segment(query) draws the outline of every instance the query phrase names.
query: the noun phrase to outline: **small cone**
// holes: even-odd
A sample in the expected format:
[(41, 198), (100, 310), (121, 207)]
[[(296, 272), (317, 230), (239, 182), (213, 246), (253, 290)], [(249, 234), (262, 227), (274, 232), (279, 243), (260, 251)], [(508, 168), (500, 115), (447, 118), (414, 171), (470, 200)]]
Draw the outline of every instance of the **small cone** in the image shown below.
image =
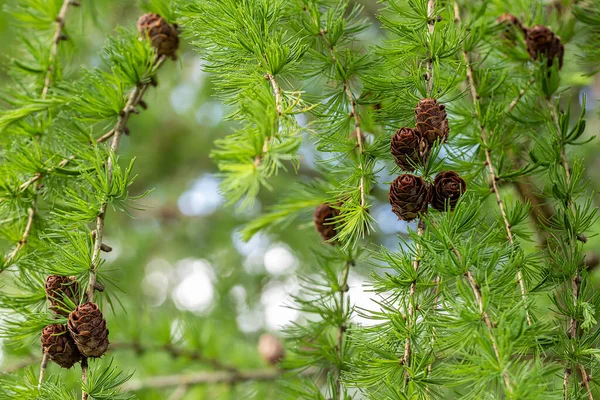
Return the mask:
[(404, 127), (396, 131), (392, 138), (390, 145), (390, 150), (394, 158), (397, 165), (404, 171), (414, 171), (416, 165), (422, 164), (427, 157), (430, 148), (426, 140), (422, 140), (420, 133), (410, 128)]
[(392, 207), (392, 211), (402, 220), (407, 221), (411, 221), (427, 210), (430, 197), (430, 185), (420, 177), (409, 174), (405, 174), (399, 176), (395, 179), (390, 187), (388, 198)]
[(564, 52), (564, 47), (561, 41), (560, 37), (556, 36), (550, 29), (545, 26), (537, 25), (527, 31), (526, 42), (529, 54), (532, 59), (538, 60), (542, 55), (546, 57), (548, 67), (551, 67), (555, 58), (558, 58), (559, 68), (562, 68)]
[(108, 336), (109, 332), (106, 326), (106, 322), (101, 312), (95, 303), (88, 302), (78, 306), (69, 316), (68, 328), (80, 352), (87, 357), (101, 357), (106, 351), (109, 345)]
[(44, 327), (40, 340), (41, 340), (43, 351), (48, 355), (50, 359), (63, 368), (70, 369), (73, 365), (81, 360), (82, 356), (67, 329), (67, 325), (55, 324)]
[(50, 275), (46, 280), (45, 289), (47, 298), (51, 305), (50, 309), (57, 314), (65, 316), (68, 316), (70, 312), (68, 302), (65, 300), (67, 299), (74, 304), (79, 304), (79, 289), (78, 284), (75, 278), (71, 277), (56, 275)]
[(443, 144), (448, 140), (449, 129), (446, 110), (444, 104), (438, 104), (436, 99), (427, 98), (425, 99), (421, 99), (415, 110), (416, 116), (416, 129), (420, 134), (422, 138), (426, 140), (431, 146), (438, 138)]
[(339, 210), (336, 209), (327, 204), (321, 204), (315, 209), (314, 216), (314, 220), (315, 228), (322, 238), (324, 242), (327, 242), (331, 244), (336, 244), (331, 240), (337, 235), (336, 228), (336, 223), (335, 219), (339, 216)]
[(179, 34), (176, 27), (174, 25), (170, 24), (159, 15), (154, 13), (148, 13), (141, 16), (138, 20), (138, 30), (143, 36), (149, 38), (153, 47), (157, 50), (157, 56), (165, 55), (175, 59), (177, 58), (176, 53), (179, 46)]
[(444, 171), (437, 174), (434, 181), (433, 187), (431, 204), (433, 208), (439, 211), (444, 211), (447, 203), (450, 210), (453, 210), (459, 199), (466, 190), (466, 183), (455, 171)]
[(281, 341), (275, 336), (271, 334), (266, 333), (261, 335), (259, 339), (258, 348), (259, 353), (263, 359), (269, 364), (274, 366), (278, 364), (284, 358), (285, 354), (285, 349)]

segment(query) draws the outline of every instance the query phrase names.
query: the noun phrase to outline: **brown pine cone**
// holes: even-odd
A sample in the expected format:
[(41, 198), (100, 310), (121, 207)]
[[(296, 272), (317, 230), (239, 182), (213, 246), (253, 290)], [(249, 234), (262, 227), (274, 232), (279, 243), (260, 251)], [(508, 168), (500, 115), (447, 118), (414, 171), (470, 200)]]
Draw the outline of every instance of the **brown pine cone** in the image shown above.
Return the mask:
[(433, 208), (440, 211), (444, 211), (447, 203), (450, 210), (453, 210), (460, 197), (466, 190), (466, 183), (455, 171), (444, 171), (439, 173), (438, 173), (434, 180), (431, 204)]
[(416, 131), (418, 131), (423, 139), (427, 140), (430, 145), (434, 143), (439, 137), (444, 144), (448, 139), (449, 129), (446, 111), (444, 104), (438, 104), (436, 99), (425, 98), (427, 99), (421, 99), (415, 110), (416, 116)]
[(148, 13), (141, 16), (138, 20), (138, 30), (143, 36), (149, 38), (153, 47), (157, 50), (157, 56), (165, 55), (175, 59), (177, 58), (176, 54), (179, 44), (179, 34), (175, 25), (170, 24), (159, 15), (154, 13)]
[(515, 32), (521, 31), (525, 38), (527, 34), (527, 30), (522, 24), (518, 18), (511, 14), (503, 14), (497, 19), (497, 23), (503, 26), (504, 30), (501, 35), (503, 39), (514, 44), (518, 38)]
[(106, 326), (106, 322), (101, 312), (95, 303), (88, 302), (78, 306), (69, 316), (68, 327), (70, 332), (80, 352), (87, 357), (101, 357), (106, 351), (109, 345), (108, 336), (109, 332)]
[(260, 335), (258, 346), (258, 350), (261, 357), (269, 364), (274, 366), (279, 363), (284, 358), (285, 354), (285, 349), (280, 339), (273, 335), (268, 333)]
[(564, 52), (564, 47), (561, 41), (560, 37), (556, 36), (550, 29), (544, 26), (537, 25), (527, 31), (526, 42), (529, 54), (531, 58), (537, 60), (543, 54), (547, 59), (547, 63), (548, 67), (551, 67), (555, 58), (558, 58), (559, 68), (562, 68)]
[(57, 314), (65, 316), (68, 316), (70, 312), (66, 299), (68, 298), (72, 303), (77, 304), (79, 303), (79, 290), (78, 283), (74, 277), (70, 277), (57, 275), (50, 275), (46, 280), (45, 289), (47, 298), (51, 305), (50, 309)]
[(401, 220), (410, 221), (418, 217), (418, 213), (426, 212), (430, 198), (430, 185), (420, 177), (409, 174), (404, 174), (397, 177), (390, 186), (388, 197), (389, 201), (392, 206), (392, 210)]
[(55, 324), (44, 327), (41, 337), (42, 348), (44, 352), (47, 353), (50, 359), (63, 368), (70, 369), (73, 365), (81, 360), (82, 356), (67, 329), (67, 325)]
[(339, 216), (339, 210), (332, 207), (328, 204), (321, 204), (315, 209), (314, 216), (314, 223), (317, 231), (325, 242), (327, 242), (333, 245), (335, 242), (331, 240), (336, 236), (336, 223), (335, 219)]
[(390, 149), (397, 165), (405, 171), (414, 171), (416, 165), (422, 164), (426, 159), (430, 148), (427, 141), (423, 140), (418, 132), (410, 128), (404, 127), (396, 131), (392, 138), (390, 145)]

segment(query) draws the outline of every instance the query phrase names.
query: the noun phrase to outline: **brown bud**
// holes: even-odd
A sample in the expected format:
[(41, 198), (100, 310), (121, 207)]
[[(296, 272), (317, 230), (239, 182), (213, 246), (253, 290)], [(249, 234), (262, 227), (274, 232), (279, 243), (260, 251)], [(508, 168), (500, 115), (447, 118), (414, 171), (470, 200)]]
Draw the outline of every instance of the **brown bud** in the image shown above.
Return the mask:
[(275, 336), (271, 334), (265, 333), (260, 336), (258, 346), (258, 351), (262, 359), (266, 361), (269, 365), (275, 365), (279, 363), (284, 358), (285, 354), (285, 349), (280, 339)]
[(153, 47), (156, 49), (158, 56), (165, 55), (175, 59), (177, 58), (176, 54), (179, 44), (179, 34), (175, 26), (170, 24), (159, 15), (154, 13), (148, 13), (141, 16), (138, 20), (138, 30), (143, 36), (149, 38)]
[(529, 54), (531, 58), (536, 60), (543, 56), (547, 57), (547, 66), (552, 66), (554, 59), (558, 57), (559, 68), (562, 68), (564, 52), (564, 47), (561, 41), (560, 37), (556, 36), (550, 29), (544, 26), (537, 25), (527, 31), (526, 42)]
[(405, 174), (397, 177), (390, 186), (388, 197), (392, 210), (401, 220), (410, 221), (418, 217), (418, 213), (426, 212), (430, 198), (430, 188), (428, 183), (420, 177), (409, 174)]
[(446, 110), (444, 104), (438, 104), (436, 99), (427, 98), (425, 99), (421, 99), (415, 110), (416, 116), (416, 129), (420, 134), (423, 139), (427, 140), (429, 144), (432, 144), (439, 138), (442, 143), (444, 143), (448, 140), (449, 129)]
[(397, 165), (405, 171), (414, 171), (415, 165), (422, 164), (428, 155), (430, 148), (426, 140), (422, 140), (420, 133), (410, 128), (404, 127), (396, 131), (392, 138), (390, 145), (390, 149)]
[(433, 208), (440, 211), (444, 211), (447, 203), (450, 210), (454, 209), (459, 198), (466, 191), (466, 183), (455, 171), (444, 171), (437, 174), (434, 181), (433, 187), (431, 204)]
[(315, 227), (317, 231), (325, 242), (332, 244), (335, 243), (331, 240), (337, 235), (336, 228), (336, 219), (339, 215), (339, 210), (332, 207), (328, 204), (321, 204), (315, 209), (314, 216), (314, 221)]
[(80, 352), (87, 357), (100, 357), (106, 352), (109, 343), (108, 338), (109, 331), (106, 327), (106, 322), (101, 312), (95, 303), (88, 302), (78, 306), (69, 316), (68, 328)]
[(63, 368), (71, 368), (73, 365), (81, 360), (82, 356), (67, 329), (67, 325), (55, 324), (44, 327), (41, 337), (41, 342), (44, 353), (48, 354), (50, 359)]
[(79, 290), (78, 283), (74, 277), (70, 277), (57, 275), (49, 275), (46, 280), (45, 289), (47, 298), (51, 305), (50, 309), (57, 314), (65, 316), (68, 316), (71, 310), (68, 303), (67, 299), (74, 304), (79, 304)]

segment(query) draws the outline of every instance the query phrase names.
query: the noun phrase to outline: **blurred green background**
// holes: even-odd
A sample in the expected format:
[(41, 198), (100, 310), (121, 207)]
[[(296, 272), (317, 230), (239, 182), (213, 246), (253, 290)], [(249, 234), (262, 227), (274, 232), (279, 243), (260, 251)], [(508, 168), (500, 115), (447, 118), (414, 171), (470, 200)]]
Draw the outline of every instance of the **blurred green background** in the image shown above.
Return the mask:
[[(184, 43), (178, 62), (168, 62), (158, 74), (159, 86), (149, 91), (145, 99), (149, 109), (130, 121), (130, 135), (124, 138), (120, 153), (125, 160), (136, 156), (135, 172), (139, 175), (130, 191), (136, 196), (151, 188), (153, 191), (140, 202), (145, 210), (134, 212), (134, 219), (111, 211), (107, 217), (105, 242), (114, 248), (103, 268), (111, 272), (107, 292), (114, 301), (113, 312), (105, 310), (113, 350), (100, 362), (107, 363), (114, 357), (114, 364), (128, 372), (135, 372), (134, 380), (155, 376), (214, 369), (210, 359), (243, 369), (268, 368), (257, 351), (258, 338), (265, 332), (277, 333), (291, 321), (302, 322), (302, 316), (288, 306), (300, 287), (299, 274), (309, 274), (320, 267), (313, 263), (311, 253), (324, 248), (313, 228), (311, 215), (306, 215), (302, 225), (284, 231), (258, 235), (245, 244), (237, 234), (243, 225), (262, 212), (287, 190), (290, 179), (309, 179), (315, 174), (313, 149), (308, 141), (303, 147), (299, 177), (291, 178), (292, 173), (283, 173), (270, 181), (274, 189), (263, 192), (253, 208), (241, 212), (226, 203), (218, 191), (219, 179), (209, 155), (214, 140), (230, 133), (231, 123), (224, 119), (230, 111), (214, 98), (210, 79), (202, 70), (202, 58)], [(71, 40), (64, 45), (65, 76), (76, 76), (79, 66), (99, 66), (99, 52), (106, 37), (113, 34), (118, 25), (133, 29), (142, 10), (135, 0), (82, 0), (82, 6), (69, 13), (67, 27)], [(192, 387), (180, 398), (176, 387), (161, 391), (138, 391), (139, 399), (280, 399), (280, 385), (267, 382)], [(373, 249), (379, 243), (394, 249), (398, 242), (397, 235), (406, 233), (406, 225), (392, 214), (386, 199), (388, 177), (383, 170), (371, 213), (378, 223), (368, 246)], [(39, 351), (37, 343), (18, 349), (5, 339), (0, 348), (0, 370), (8, 370), (28, 362), (37, 370)], [(375, 308), (367, 282), (371, 266), (359, 264), (350, 275), (350, 300), (358, 307)], [(18, 34), (5, 13), (0, 13), (0, 60), (4, 65), (19, 54), (19, 48), (10, 40)], [(591, 190), (600, 186), (600, 161), (598, 140), (577, 149), (585, 159)], [(377, 43), (380, 34), (374, 16), (378, 6), (375, 1), (364, 1), (364, 15), (374, 21), (373, 28), (363, 35), (366, 43)], [(600, 91), (600, 81), (584, 80), (585, 85), (577, 89), (587, 94), (589, 110), (596, 110)], [(80, 376), (80, 370), (61, 371), (53, 364), (49, 372), (64, 375), (73, 386)], [(169, 345), (190, 350), (202, 357), (172, 357)], [(589, 112), (588, 135), (598, 130), (597, 112)], [(598, 248), (598, 238), (591, 238), (588, 249)], [(2, 67), (0, 83), (9, 79)], [(368, 323), (357, 315), (356, 323)], [(0, 0), (1, 7), (12, 0)], [(567, 64), (576, 61), (567, 55)]]

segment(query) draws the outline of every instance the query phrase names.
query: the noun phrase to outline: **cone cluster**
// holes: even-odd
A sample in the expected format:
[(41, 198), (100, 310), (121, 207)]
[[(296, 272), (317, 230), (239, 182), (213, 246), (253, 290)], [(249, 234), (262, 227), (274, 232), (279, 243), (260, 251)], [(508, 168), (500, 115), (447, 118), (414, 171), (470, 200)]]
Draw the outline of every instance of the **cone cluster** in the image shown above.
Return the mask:
[(504, 29), (501, 35), (504, 40), (514, 45), (518, 40), (522, 40), (518, 36), (517, 32), (522, 31), (529, 55), (534, 60), (539, 60), (542, 56), (546, 58), (548, 67), (552, 67), (555, 59), (558, 59), (559, 69), (562, 68), (564, 55), (564, 47), (559, 36), (555, 35), (548, 27), (540, 25), (528, 28), (523, 25), (518, 18), (510, 14), (504, 14), (497, 19), (498, 23), (504, 27)]
[[(466, 191), (466, 183), (455, 171), (446, 171), (438, 174), (435, 179), (433, 185), (421, 177), (411, 174), (403, 174), (397, 177), (390, 186), (388, 197), (392, 210), (401, 220), (410, 221), (427, 211), (429, 204), (434, 208), (441, 211), (454, 208), (459, 198)], [(445, 143), (448, 138), (449, 129), (446, 110), (444, 105), (438, 103), (436, 99), (425, 98), (420, 100), (415, 110), (416, 118), (416, 128), (403, 127), (393, 135), (390, 146), (390, 150), (396, 163), (403, 171), (413, 172), (417, 167), (426, 163), (435, 142)]]
[(176, 25), (170, 24), (162, 17), (155, 13), (148, 13), (141, 16), (138, 20), (138, 30), (143, 37), (149, 39), (152, 45), (156, 49), (158, 57), (164, 55), (172, 58), (175, 60), (177, 58), (176, 53), (179, 46), (179, 33)]
[(50, 310), (57, 316), (68, 317), (67, 324), (54, 324), (47, 326), (42, 330), (41, 341), (43, 351), (48, 355), (50, 359), (63, 368), (70, 368), (85, 357), (101, 357), (106, 351), (108, 347), (108, 331), (104, 317), (96, 304), (89, 302), (76, 306), (74, 310), (70, 311), (74, 304), (78, 304), (81, 298), (78, 284), (75, 278), (57, 275), (52, 275), (47, 278), (45, 286), (46, 295), (50, 305)]

